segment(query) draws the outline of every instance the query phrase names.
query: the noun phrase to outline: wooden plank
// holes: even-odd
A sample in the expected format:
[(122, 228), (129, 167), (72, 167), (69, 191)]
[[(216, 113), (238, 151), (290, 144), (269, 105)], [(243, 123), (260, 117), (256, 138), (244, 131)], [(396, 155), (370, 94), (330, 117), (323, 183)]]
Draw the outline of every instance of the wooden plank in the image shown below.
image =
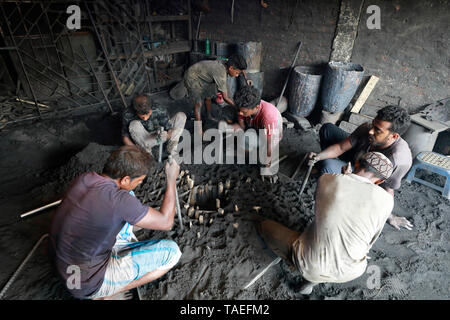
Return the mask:
[(353, 107), (350, 111), (354, 113), (359, 113), (359, 112), (373, 90), (379, 79), (380, 78), (372, 75), (369, 80), (364, 89), (358, 98)]

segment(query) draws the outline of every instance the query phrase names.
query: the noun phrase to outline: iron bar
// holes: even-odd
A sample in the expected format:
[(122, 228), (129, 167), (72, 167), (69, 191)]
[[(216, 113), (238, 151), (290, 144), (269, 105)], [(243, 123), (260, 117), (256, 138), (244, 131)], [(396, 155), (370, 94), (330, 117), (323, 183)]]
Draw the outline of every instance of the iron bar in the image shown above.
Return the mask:
[(96, 34), (97, 38), (100, 43), (103, 52), (106, 59), (112, 75), (113, 77), (118, 90), (125, 110), (126, 108), (127, 110), (127, 104), (120, 88), (117, 77), (116, 76), (109, 60), (108, 53), (107, 55), (106, 49), (103, 44), (102, 40), (99, 34), (96, 26), (86, 0), (83, 0), (84, 4), (88, 13), (89, 18)]
[(39, 116), (41, 117), (41, 114), (36, 97), (36, 96), (33, 89), (23, 61), (21, 56), (20, 51), (15, 40), (14, 36), (11, 32), (10, 20), (6, 20), (6, 14), (4, 10), (3, 4), (1, 4), (1, 10), (10, 34), (11, 36), (11, 40), (16, 48), (17, 55), (19, 59), (21, 67), (24, 73), (27, 82), (35, 102), (36, 108), (37, 111)]
[(104, 97), (112, 114), (114, 114), (114, 112), (108, 98), (103, 89), (97, 76), (93, 67), (90, 62), (86, 52), (83, 46), (81, 44), (80, 46), (85, 57), (94, 76), (97, 81), (98, 85), (99, 86)]

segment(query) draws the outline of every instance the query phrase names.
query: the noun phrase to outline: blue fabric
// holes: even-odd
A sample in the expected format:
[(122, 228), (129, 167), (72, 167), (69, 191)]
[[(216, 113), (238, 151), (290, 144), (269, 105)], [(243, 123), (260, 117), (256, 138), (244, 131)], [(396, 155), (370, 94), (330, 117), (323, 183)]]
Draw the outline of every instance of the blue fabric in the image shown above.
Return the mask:
[[(348, 137), (350, 134), (333, 124), (329, 123), (325, 123), (320, 129), (319, 134), (321, 149), (323, 150), (332, 145), (338, 143)], [(343, 154), (338, 158), (330, 159), (326, 159), (318, 162), (321, 174), (328, 173), (342, 173), (342, 167), (346, 165), (351, 160), (353, 168), (353, 157), (354, 153), (351, 149)]]

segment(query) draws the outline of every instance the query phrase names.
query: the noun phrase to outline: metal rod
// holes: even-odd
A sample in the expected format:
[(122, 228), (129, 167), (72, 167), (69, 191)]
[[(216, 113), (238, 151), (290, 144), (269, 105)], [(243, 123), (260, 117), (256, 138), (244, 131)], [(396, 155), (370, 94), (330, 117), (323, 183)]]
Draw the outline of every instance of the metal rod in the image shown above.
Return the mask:
[(265, 268), (259, 273), (243, 288), (244, 290), (249, 288), (251, 286), (260, 278), (273, 266), (277, 264), (282, 260), (280, 259), (282, 258), (278, 257), (274, 260)]
[(106, 60), (109, 68), (114, 79), (116, 86), (121, 98), (124, 108), (125, 109), (127, 108), (127, 104), (120, 88), (120, 86), (117, 78), (113, 69), (107, 53), (99, 33), (98, 32), (97, 28), (89, 8), (87, 3), (86, 0), (82, 1), (84, 2), (91, 24), (92, 24), (97, 37), (97, 39), (99, 42)]
[(309, 167), (302, 185), (301, 189), (299, 193), (299, 197), (302, 194), (304, 190), (310, 175), (312, 169), (314, 165), (314, 162), (311, 162), (307, 165), (309, 165)]
[(292, 70), (294, 66), (298, 56), (302, 44), (301, 40), (298, 45), (297, 51), (294, 59), (289, 70), (288, 75), (287, 77), (281, 93), (277, 103), (277, 107), (278, 107), (283, 96), (285, 90), (287, 86), (288, 81)]
[(3, 288), (1, 292), (0, 293), (0, 299), (2, 299), (6, 292), (15, 280), (21, 271), (32, 255), (39, 246), (42, 241), (47, 237), (50, 235), (47, 233), (42, 236), (34, 246), (32, 249), (23, 261), (18, 268), (11, 277)]
[(86, 52), (83, 46), (81, 44), (80, 46), (81, 48), (86, 60), (89, 65), (90, 69), (94, 76), (103, 95), (106, 101), (111, 112), (111, 114), (113, 114), (115, 113), (105, 92), (102, 87), (100, 82), (89, 60)]
[(58, 200), (54, 202), (43, 206), (33, 210), (29, 211), (26, 212), (20, 215), (21, 218), (23, 218), (32, 214), (36, 213), (45, 209), (59, 205), (62, 201), (63, 200)]
[(285, 155), (280, 158), (274, 161), (271, 165), (271, 167), (272, 167), (280, 163), (288, 157), (288, 155)]
[(298, 173), (301, 167), (307, 158), (308, 154), (305, 154), (305, 155), (297, 167), (291, 178), (292, 179), (296, 178), (295, 177)]

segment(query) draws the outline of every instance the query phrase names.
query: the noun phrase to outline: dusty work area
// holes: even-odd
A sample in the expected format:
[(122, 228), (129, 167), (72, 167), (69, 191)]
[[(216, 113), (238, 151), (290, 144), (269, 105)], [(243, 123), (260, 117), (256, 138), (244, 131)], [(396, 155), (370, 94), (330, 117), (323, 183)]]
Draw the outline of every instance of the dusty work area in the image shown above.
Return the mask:
[[(139, 239), (160, 238), (172, 239), (177, 242), (183, 254), (177, 266), (161, 279), (139, 288), (139, 299), (165, 299), (358, 299), (450, 299), (450, 216), (450, 204), (439, 192), (416, 183), (410, 185), (404, 181), (401, 188), (395, 195), (395, 213), (408, 218), (414, 225), (412, 232), (405, 229), (398, 231), (386, 224), (380, 237), (370, 252), (369, 271), (356, 280), (343, 284), (324, 284), (316, 287), (310, 296), (303, 296), (296, 291), (301, 277), (283, 262), (273, 267), (248, 290), (242, 288), (275, 258), (256, 234), (255, 221), (263, 217), (270, 218), (300, 232), (312, 221), (317, 176), (311, 176), (303, 194), (298, 196), (305, 173), (304, 167), (294, 179), (289, 179), (305, 152), (319, 151), (317, 128), (309, 130), (286, 129), (280, 153), (290, 156), (280, 164), (280, 178), (274, 185), (260, 179), (258, 167), (249, 165), (182, 165), (185, 175), (180, 179), (179, 190), (185, 230), (181, 232), (177, 217), (171, 232), (141, 231), (136, 232)], [(117, 147), (92, 142), (61, 166), (50, 169), (36, 177), (41, 184), (28, 190), (22, 183), (23, 193), (16, 189), (3, 191), (0, 201), (1, 210), (0, 223), (0, 256), (1, 266), (0, 283), (3, 287), (39, 238), (48, 231), (51, 219), (51, 209), (22, 220), (18, 219), (20, 213), (59, 199), (70, 181), (80, 173), (90, 170), (100, 171), (110, 151)], [(5, 295), (5, 299), (72, 299), (59, 282), (48, 261), (47, 240), (42, 244)], [(163, 193), (158, 190), (165, 182), (159, 175), (161, 168), (156, 167), (154, 175), (150, 176), (135, 191), (137, 197), (149, 205), (158, 206)], [(186, 178), (187, 174), (195, 179), (195, 186), (202, 186), (205, 191), (201, 203), (197, 203), (201, 212), (203, 225), (194, 216), (190, 217), (184, 205), (189, 199)], [(379, 288), (368, 287), (374, 268), (379, 268), (381, 279)], [(217, 196), (221, 199), (222, 215), (215, 210)], [(220, 181), (223, 185), (223, 192), (218, 196)]]

